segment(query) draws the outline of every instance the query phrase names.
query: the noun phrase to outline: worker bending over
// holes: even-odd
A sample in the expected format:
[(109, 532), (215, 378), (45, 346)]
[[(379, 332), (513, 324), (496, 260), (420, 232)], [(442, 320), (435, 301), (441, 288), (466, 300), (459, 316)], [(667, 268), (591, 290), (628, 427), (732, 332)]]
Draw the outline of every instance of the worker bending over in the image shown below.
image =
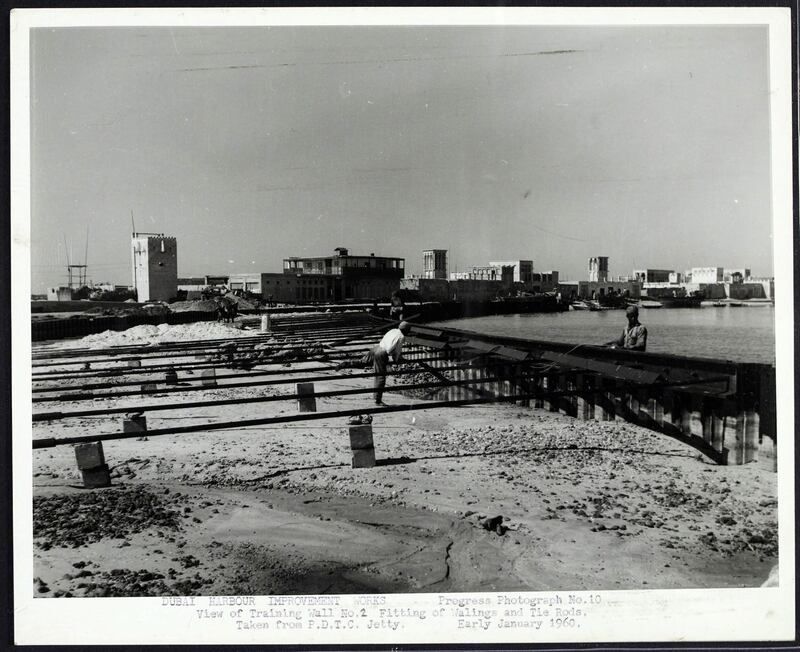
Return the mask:
[(383, 391), (386, 383), (387, 366), (390, 358), (395, 365), (400, 361), (402, 348), (405, 336), (410, 331), (410, 325), (404, 321), (399, 324), (398, 328), (392, 329), (387, 332), (372, 352), (374, 374), (374, 399), (376, 405), (385, 405), (382, 400)]

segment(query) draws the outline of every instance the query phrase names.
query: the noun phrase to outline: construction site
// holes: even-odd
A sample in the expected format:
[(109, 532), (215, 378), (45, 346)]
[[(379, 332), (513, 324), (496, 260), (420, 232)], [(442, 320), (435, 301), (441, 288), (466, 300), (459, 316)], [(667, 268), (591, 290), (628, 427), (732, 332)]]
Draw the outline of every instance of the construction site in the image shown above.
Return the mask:
[(264, 312), (221, 322), (151, 323), (77, 337), (36, 341), (32, 349), (34, 594), (38, 597), (319, 594), (761, 587), (778, 561), (774, 366), (761, 365), (488, 336), (412, 320), (399, 363), (389, 367), (384, 406), (373, 402), (373, 368), (363, 362), (363, 354), (398, 323), (357, 310), (334, 312)]

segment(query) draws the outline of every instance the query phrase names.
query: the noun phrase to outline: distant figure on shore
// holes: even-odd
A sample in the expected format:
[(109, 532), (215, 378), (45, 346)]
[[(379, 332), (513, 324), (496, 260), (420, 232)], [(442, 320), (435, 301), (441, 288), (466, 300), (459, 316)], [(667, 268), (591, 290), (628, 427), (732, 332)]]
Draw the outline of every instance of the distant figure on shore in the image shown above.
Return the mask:
[(222, 300), (218, 297), (214, 299), (215, 308), (218, 322), (224, 322), (226, 317), (226, 310)]
[(375, 347), (369, 351), (365, 357), (366, 362), (372, 361), (374, 373), (374, 399), (376, 405), (385, 405), (382, 400), (383, 392), (386, 382), (387, 367), (390, 357), (395, 365), (400, 361), (403, 342), (411, 326), (406, 322), (401, 322), (397, 328), (389, 330)]
[(628, 323), (619, 338), (605, 344), (614, 348), (621, 347), (629, 350), (642, 351), (646, 351), (647, 337), (647, 329), (638, 320), (639, 311), (637, 306), (629, 306), (626, 310), (626, 316)]
[(396, 321), (400, 321), (403, 319), (404, 307), (404, 302), (398, 291), (394, 291), (391, 296), (390, 303), (389, 318)]

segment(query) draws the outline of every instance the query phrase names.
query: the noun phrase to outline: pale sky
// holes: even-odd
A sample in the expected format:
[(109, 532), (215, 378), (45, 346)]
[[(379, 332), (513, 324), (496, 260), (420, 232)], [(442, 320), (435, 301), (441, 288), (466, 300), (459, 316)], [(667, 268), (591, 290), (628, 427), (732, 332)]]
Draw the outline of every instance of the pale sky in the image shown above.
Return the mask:
[(83, 263), (87, 229), (89, 279), (130, 285), (131, 210), (137, 231), (162, 232), (177, 238), (179, 276), (280, 270), (284, 256), (329, 254), (340, 245), (355, 253), (405, 257), (407, 274), (421, 273), (423, 248), (448, 248), (451, 271), (502, 259), (533, 259), (535, 271), (560, 270), (562, 278), (585, 279), (588, 256), (608, 255), (611, 275), (630, 274), (633, 268), (748, 267), (757, 275), (772, 275), (768, 47), (767, 27), (458, 27), (67, 28), (34, 30), (31, 37), (32, 291), (66, 282), (67, 248), (72, 263)]

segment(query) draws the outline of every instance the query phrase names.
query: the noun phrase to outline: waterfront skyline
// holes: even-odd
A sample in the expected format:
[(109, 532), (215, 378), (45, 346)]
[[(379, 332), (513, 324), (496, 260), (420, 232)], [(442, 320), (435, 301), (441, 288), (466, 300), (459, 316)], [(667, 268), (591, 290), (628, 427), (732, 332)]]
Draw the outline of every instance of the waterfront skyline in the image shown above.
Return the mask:
[(283, 257), (326, 254), (343, 245), (353, 253), (405, 257), (407, 275), (421, 274), (423, 249), (447, 248), (450, 272), (499, 259), (533, 259), (535, 271), (559, 270), (563, 279), (584, 279), (588, 256), (608, 256), (611, 276), (628, 275), (636, 268), (749, 267), (755, 276), (772, 276), (768, 40), (767, 28), (756, 26), (521, 27), (368, 27), (34, 29), (31, 48), (32, 192), (31, 237), (32, 292), (66, 281), (67, 249), (72, 263), (83, 263), (86, 229), (90, 280), (130, 284), (131, 211), (138, 231), (162, 232), (177, 237), (180, 276), (280, 271)]

